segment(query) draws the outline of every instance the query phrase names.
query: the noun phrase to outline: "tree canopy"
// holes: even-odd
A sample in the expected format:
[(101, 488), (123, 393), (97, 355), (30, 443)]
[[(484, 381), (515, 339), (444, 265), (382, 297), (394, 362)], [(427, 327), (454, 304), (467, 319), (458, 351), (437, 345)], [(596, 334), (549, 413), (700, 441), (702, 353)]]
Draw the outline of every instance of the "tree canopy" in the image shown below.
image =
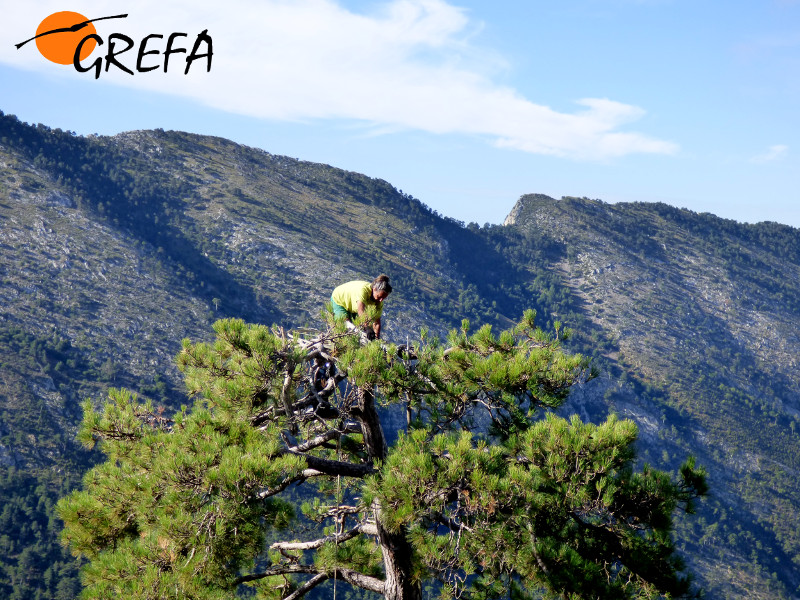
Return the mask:
[(443, 342), (424, 333), (411, 347), (369, 342), (332, 321), (324, 332), (300, 333), (229, 319), (215, 323), (215, 343), (185, 343), (178, 359), (193, 405), (170, 417), (125, 390), (114, 390), (100, 411), (87, 401), (80, 437), (88, 447), (99, 442), (107, 460), (86, 474), (83, 488), (59, 502), (64, 542), (85, 559), (83, 597), (146, 599), (300, 598), (329, 578), (394, 599), (421, 598), (424, 585), (440, 591), (443, 597), (487, 598), (642, 598), (690, 596), (694, 591), (670, 536), (676, 510), (692, 511), (692, 502), (706, 492), (705, 474), (689, 460), (675, 477), (650, 468), (634, 469), (636, 426), (613, 416), (599, 426), (561, 418), (547, 411), (562, 404), (571, 387), (591, 376), (587, 359), (561, 351), (562, 330), (549, 335), (534, 325), (535, 313), (529, 310), (515, 327), (496, 335), (488, 325), (471, 334), (466, 321)]

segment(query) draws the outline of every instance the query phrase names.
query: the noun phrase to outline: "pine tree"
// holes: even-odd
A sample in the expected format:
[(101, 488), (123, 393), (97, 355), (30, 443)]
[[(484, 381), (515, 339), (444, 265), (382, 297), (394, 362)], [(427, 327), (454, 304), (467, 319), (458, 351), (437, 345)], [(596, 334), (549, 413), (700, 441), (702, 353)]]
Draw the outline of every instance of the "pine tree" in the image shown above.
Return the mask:
[[(87, 401), (80, 437), (87, 447), (99, 442), (108, 459), (86, 474), (83, 489), (61, 500), (57, 509), (65, 524), (63, 541), (88, 560), (83, 572), (84, 597), (231, 599), (247, 585), (258, 598), (300, 598), (327, 579), (376, 592), (391, 600), (421, 599), (422, 585), (433, 582), (445, 598), (644, 598), (689, 596), (693, 590), (669, 535), (676, 510), (692, 511), (692, 502), (706, 492), (704, 473), (689, 460), (675, 478), (647, 467), (634, 471), (635, 424), (612, 417), (599, 426), (558, 418), (546, 410), (561, 405), (571, 386), (588, 378), (588, 360), (560, 350), (562, 331), (549, 335), (534, 326), (534, 311), (528, 311), (517, 326), (496, 336), (488, 325), (471, 335), (467, 321), (443, 343), (425, 334), (411, 348), (367, 342), (335, 323), (313, 338), (231, 319), (215, 323), (215, 344), (184, 342), (178, 361), (194, 404), (170, 418), (129, 392), (115, 389), (100, 412)], [(381, 420), (393, 405), (406, 408), (406, 427), (390, 446)]]

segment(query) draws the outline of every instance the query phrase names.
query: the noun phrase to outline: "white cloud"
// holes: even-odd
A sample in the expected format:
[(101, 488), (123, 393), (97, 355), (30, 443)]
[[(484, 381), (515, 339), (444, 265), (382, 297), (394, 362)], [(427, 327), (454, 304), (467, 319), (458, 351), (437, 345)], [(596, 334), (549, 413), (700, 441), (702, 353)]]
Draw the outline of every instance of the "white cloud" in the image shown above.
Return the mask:
[[(119, 72), (102, 73), (101, 79), (118, 84), (187, 97), (218, 109), (264, 119), (291, 120), (341, 119), (368, 123), (378, 131), (406, 129), (480, 136), (499, 146), (528, 152), (575, 158), (601, 159), (635, 153), (675, 153), (676, 144), (620, 129), (646, 114), (641, 108), (606, 99), (581, 99), (574, 113), (559, 112), (521, 96), (516, 90), (491, 81), (492, 54), (474, 46), (473, 35), (480, 24), (472, 23), (463, 10), (442, 0), (393, 0), (380, 5), (380, 10), (367, 14), (352, 13), (333, 0), (227, 0), (143, 0), (123, 9), (118, 1), (86, 0), (76, 9), (90, 18), (129, 12), (128, 19), (96, 24), (101, 36), (117, 30), (139, 40), (149, 33), (187, 32), (189, 48), (196, 34), (207, 28), (214, 41), (213, 71), (207, 75), (199, 62), (183, 77), (181, 54), (172, 56), (178, 65), (167, 74), (159, 71), (132, 76)], [(21, 39), (44, 17), (63, 8), (61, 0), (44, 0), (33, 4), (2, 0), (11, 16), (6, 29)], [(70, 67), (56, 67), (39, 57), (32, 43), (25, 53), (4, 42), (0, 50), (0, 62), (82, 78)], [(132, 52), (128, 65), (136, 62)]]
[(769, 147), (767, 151), (752, 158), (750, 162), (761, 164), (775, 161), (781, 159), (788, 153), (789, 149), (788, 145), (774, 145)]

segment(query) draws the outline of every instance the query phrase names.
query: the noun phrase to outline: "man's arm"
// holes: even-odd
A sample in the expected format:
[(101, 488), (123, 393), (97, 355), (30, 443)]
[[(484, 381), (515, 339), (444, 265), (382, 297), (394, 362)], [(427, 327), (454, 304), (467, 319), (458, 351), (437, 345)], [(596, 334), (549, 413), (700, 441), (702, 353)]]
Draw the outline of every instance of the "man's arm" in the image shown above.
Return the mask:
[[(381, 323), (381, 318), (377, 317), (372, 324), (372, 328), (374, 332), (377, 339), (380, 339)], [(363, 316), (366, 312), (366, 306), (362, 301), (358, 301), (356, 305), (357, 310), (359, 316)]]
[(381, 317), (377, 317), (373, 325), (373, 330), (376, 336), (376, 339), (380, 339), (381, 325)]

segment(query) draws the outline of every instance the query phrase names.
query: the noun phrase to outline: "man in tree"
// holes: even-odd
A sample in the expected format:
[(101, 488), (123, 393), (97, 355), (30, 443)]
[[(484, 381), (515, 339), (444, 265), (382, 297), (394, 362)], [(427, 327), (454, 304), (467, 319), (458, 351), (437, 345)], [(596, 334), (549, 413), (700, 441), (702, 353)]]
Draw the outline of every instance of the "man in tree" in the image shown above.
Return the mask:
[[(534, 312), (529, 310), (517, 326), (496, 336), (488, 325), (471, 335), (467, 321), (442, 344), (423, 335), (410, 354), (376, 344), (364, 345), (340, 323), (309, 341), (281, 330), (226, 319), (215, 324), (215, 344), (185, 343), (178, 361), (196, 405), (167, 419), (128, 392), (116, 390), (100, 413), (87, 401), (80, 437), (89, 446), (99, 441), (108, 459), (87, 474), (83, 489), (60, 501), (58, 511), (65, 524), (63, 540), (88, 561), (83, 573), (84, 598), (150, 600), (166, 598), (233, 599), (239, 586), (252, 586), (256, 597), (296, 600), (329, 579), (374, 592), (390, 600), (421, 600), (423, 585), (439, 588), (443, 597), (613, 599), (690, 596), (691, 587), (670, 537), (675, 509), (691, 510), (693, 501), (706, 492), (704, 473), (687, 460), (677, 479), (649, 468), (633, 471), (635, 425), (612, 417), (599, 426), (535, 413), (561, 404), (572, 385), (587, 378), (587, 360), (561, 352), (558, 339), (534, 327)], [(410, 417), (406, 431), (389, 447), (377, 406), (405, 405)], [(294, 491), (300, 486), (307, 491), (302, 503)]]
[(382, 274), (374, 279), (372, 283), (358, 280), (345, 283), (335, 288), (331, 297), (332, 308), (335, 317), (352, 323), (357, 318), (367, 316), (371, 319), (368, 325), (368, 339), (380, 339), (381, 325), (381, 317), (384, 301), (392, 291), (388, 275)]

